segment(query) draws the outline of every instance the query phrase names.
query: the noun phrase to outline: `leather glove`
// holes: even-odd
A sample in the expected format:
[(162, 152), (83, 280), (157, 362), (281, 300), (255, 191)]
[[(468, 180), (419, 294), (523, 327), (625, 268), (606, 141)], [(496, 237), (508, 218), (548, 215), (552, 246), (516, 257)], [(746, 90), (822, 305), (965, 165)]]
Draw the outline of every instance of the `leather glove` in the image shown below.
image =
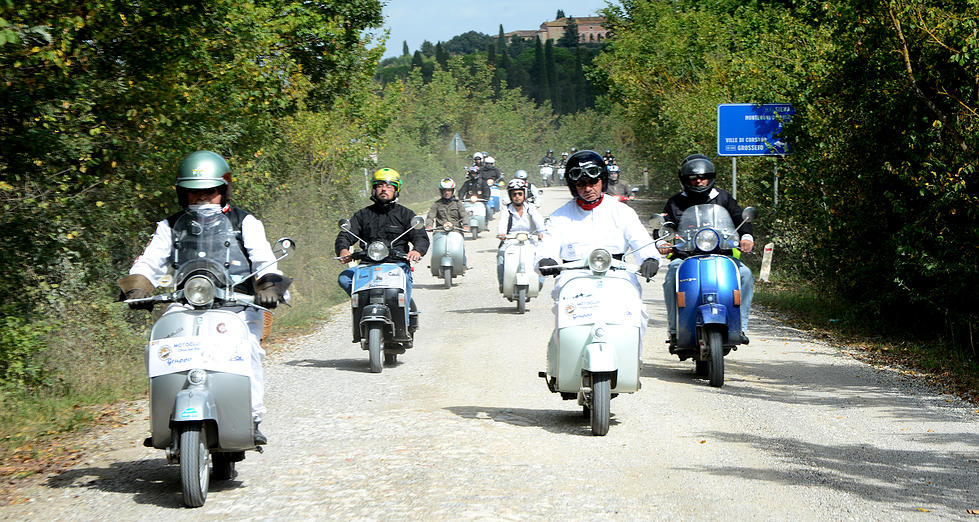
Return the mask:
[[(121, 289), (119, 300), (122, 301), (130, 299), (140, 299), (149, 297), (152, 295), (154, 288), (153, 284), (144, 276), (139, 274), (133, 274), (122, 278), (117, 282)], [(152, 310), (155, 303), (151, 301), (138, 303), (128, 303), (129, 307), (134, 310)]]
[(538, 267), (541, 275), (546, 276), (554, 276), (558, 275), (560, 271), (555, 268), (549, 268), (557, 265), (558, 264), (554, 259), (548, 258), (542, 258), (538, 263)]
[(655, 275), (658, 271), (659, 267), (659, 263), (658, 259), (653, 258), (649, 258), (644, 260), (640, 267), (640, 272), (641, 276), (645, 278), (647, 282), (651, 280)]
[(267, 274), (258, 280), (255, 286), (256, 294), (254, 303), (260, 306), (271, 309), (276, 307), (279, 301), (283, 301), (285, 293), (292, 281), (291, 278), (277, 274)]

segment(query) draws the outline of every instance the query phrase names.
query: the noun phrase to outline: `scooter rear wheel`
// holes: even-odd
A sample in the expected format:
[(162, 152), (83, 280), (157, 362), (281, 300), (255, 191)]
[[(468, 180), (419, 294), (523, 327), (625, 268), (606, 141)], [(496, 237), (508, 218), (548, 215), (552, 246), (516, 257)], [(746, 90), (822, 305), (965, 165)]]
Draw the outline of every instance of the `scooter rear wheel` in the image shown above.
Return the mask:
[(209, 451), (206, 445), (206, 432), (203, 424), (192, 424), (179, 427), (180, 454), (179, 461), (183, 501), (187, 507), (200, 507), (204, 505), (208, 491), (211, 468), (211, 460)]
[(449, 267), (444, 267), (443, 272), (444, 288), (451, 288), (452, 284), (452, 269)]
[(719, 387), (723, 386), (724, 380), (724, 352), (722, 335), (720, 331), (711, 329), (708, 333), (709, 355), (710, 357), (708, 371), (708, 379), (710, 387)]
[(370, 324), (368, 331), (368, 348), (371, 373), (380, 373), (382, 370), (382, 355), (383, 333), (380, 325), (376, 324)]
[(592, 387), (591, 424), (592, 434), (598, 436), (603, 436), (607, 434), (609, 429), (610, 413), (610, 375), (607, 373), (594, 373), (592, 376)]

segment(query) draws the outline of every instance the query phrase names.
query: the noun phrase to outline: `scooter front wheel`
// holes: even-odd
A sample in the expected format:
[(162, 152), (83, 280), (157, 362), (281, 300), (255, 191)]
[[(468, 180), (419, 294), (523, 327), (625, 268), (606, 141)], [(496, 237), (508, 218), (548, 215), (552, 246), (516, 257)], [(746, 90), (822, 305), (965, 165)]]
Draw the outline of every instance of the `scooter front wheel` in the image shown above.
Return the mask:
[(452, 271), (451, 267), (444, 267), (443, 272), (444, 288), (451, 288), (452, 284)]
[(209, 485), (209, 479), (211, 471), (211, 460), (209, 451), (206, 445), (206, 431), (202, 424), (183, 425), (179, 430), (180, 455), (179, 460), (180, 472), (183, 500), (187, 507), (200, 507), (204, 505)]
[(527, 292), (527, 288), (523, 287), (520, 287), (517, 294), (517, 310), (519, 314), (524, 314), (526, 310)]
[(382, 370), (382, 353), (383, 333), (380, 324), (370, 324), (368, 331), (368, 346), (370, 369), (370, 373), (380, 373)]
[(610, 415), (610, 374), (606, 373), (592, 373), (592, 398), (590, 412), (590, 417), (592, 434), (598, 436), (603, 436), (607, 434), (609, 429)]
[(723, 339), (720, 331), (712, 329), (708, 333), (709, 355), (708, 378), (710, 387), (719, 387), (723, 386), (724, 380), (724, 364)]

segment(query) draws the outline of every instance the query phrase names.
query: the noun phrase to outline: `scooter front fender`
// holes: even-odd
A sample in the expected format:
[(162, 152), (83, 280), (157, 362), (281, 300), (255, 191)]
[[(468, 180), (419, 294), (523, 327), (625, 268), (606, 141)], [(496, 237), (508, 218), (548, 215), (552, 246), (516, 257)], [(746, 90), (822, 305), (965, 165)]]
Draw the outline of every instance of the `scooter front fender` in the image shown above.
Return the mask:
[(216, 419), (217, 414), (215, 401), (207, 388), (203, 386), (192, 386), (179, 391), (176, 396), (172, 422), (178, 422), (212, 420)]
[(613, 346), (607, 343), (601, 342), (587, 344), (582, 352), (582, 362), (581, 366), (582, 370), (593, 373), (604, 372), (614, 372), (617, 370), (615, 350)]
[(454, 267), (454, 263), (453, 259), (450, 254), (446, 254), (441, 257), (440, 263), (440, 267), (444, 268), (448, 267), (450, 268)]

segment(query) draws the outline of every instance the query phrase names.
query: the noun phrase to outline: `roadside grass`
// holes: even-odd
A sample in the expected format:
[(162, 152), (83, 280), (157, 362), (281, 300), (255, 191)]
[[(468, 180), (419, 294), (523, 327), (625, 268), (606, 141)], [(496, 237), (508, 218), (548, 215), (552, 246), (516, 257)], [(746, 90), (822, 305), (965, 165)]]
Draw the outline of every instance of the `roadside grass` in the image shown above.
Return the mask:
[(855, 351), (854, 356), (871, 364), (901, 367), (905, 373), (924, 378), (927, 382), (974, 404), (979, 404), (979, 361), (974, 354), (955, 348), (942, 337), (926, 339), (872, 318), (826, 292), (822, 292), (815, 283), (787, 274), (775, 272), (772, 276), (773, 283), (756, 282), (755, 303), (776, 311), (793, 326), (814, 332), (817, 336), (830, 339)]

